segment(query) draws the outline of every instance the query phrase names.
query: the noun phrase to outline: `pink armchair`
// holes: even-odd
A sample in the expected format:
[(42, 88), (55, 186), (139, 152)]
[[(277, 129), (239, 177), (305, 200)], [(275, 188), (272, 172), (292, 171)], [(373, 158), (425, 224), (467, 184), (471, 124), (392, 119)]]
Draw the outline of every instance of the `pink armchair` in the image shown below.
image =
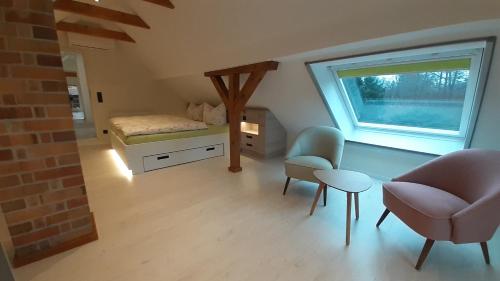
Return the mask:
[(449, 241), (457, 244), (466, 243), (480, 243), (486, 263), (490, 264), (487, 241), (491, 239), (500, 223), (500, 151), (473, 149), (469, 149), (442, 156), (421, 166), (410, 172), (383, 184), (383, 201), (386, 209), (377, 223), (378, 228), (389, 213), (393, 213), (412, 229), (427, 239), (416, 266), (418, 271), (421, 267), (436, 240)]

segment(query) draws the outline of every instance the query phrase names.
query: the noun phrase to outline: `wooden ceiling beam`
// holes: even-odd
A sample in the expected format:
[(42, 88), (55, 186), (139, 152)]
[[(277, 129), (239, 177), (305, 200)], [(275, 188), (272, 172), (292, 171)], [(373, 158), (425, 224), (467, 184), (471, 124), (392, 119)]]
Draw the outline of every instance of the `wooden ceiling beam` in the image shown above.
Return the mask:
[(117, 40), (135, 43), (135, 40), (128, 35), (128, 33), (111, 30), (106, 29), (98, 27), (92, 27), (80, 24), (60, 21), (61, 22), (56, 23), (56, 30), (76, 33), (83, 34), (91, 36)]
[[(228, 113), (229, 120), (230, 158), (230, 165), (228, 170), (232, 172), (238, 172), (242, 171), (240, 164), (240, 154), (241, 132), (240, 119), (241, 113), (251, 96), (255, 91), (267, 72), (278, 68), (279, 62), (273, 61), (267, 61), (259, 63), (246, 65), (207, 72), (203, 74), (211, 79), (219, 95), (226, 106)], [(251, 73), (242, 88), (240, 90), (240, 76), (247, 73)], [(229, 87), (227, 88), (221, 76), (229, 76)]]
[(143, 0), (143, 1), (152, 3), (165, 7), (172, 9), (176, 8), (170, 0)]
[(218, 70), (207, 72), (206, 71), (204, 75), (207, 77), (214, 76), (224, 76), (236, 73), (242, 74), (243, 73), (250, 73), (258, 70), (267, 71), (272, 70), (276, 70), (278, 67), (279, 62), (273, 61), (266, 61), (264, 62), (263, 62), (251, 64), (240, 66), (229, 68)]
[(149, 25), (138, 16), (133, 14), (126, 13), (102, 7), (80, 2), (72, 0), (56, 0), (53, 6), (55, 10), (59, 10), (78, 14), (90, 17), (98, 18), (121, 23), (130, 25), (150, 29)]

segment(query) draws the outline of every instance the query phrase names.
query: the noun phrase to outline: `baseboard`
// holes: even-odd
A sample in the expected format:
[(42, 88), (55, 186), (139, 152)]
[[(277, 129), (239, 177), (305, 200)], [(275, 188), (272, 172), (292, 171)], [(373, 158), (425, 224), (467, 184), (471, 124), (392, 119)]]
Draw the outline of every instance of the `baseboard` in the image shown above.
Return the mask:
[(12, 266), (16, 268), (35, 262), (54, 255), (58, 254), (94, 241), (98, 240), (98, 235), (93, 213), (91, 213), (91, 217), (93, 229), (90, 233), (74, 239), (70, 240), (51, 248), (44, 250), (36, 252), (32, 254), (20, 257), (16, 255), (14, 256)]

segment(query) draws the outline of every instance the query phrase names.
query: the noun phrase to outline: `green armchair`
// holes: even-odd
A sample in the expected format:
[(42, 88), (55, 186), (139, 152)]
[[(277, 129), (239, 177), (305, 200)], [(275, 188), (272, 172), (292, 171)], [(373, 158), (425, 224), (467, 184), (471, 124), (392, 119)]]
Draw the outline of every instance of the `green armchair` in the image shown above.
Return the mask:
[[(288, 152), (285, 158), (285, 171), (287, 178), (283, 194), (285, 195), (291, 178), (313, 182), (318, 182), (312, 173), (316, 170), (338, 169), (341, 161), (345, 139), (341, 131), (333, 127), (321, 126), (307, 128), (301, 132)], [(324, 203), (326, 206), (326, 192), (324, 192)]]

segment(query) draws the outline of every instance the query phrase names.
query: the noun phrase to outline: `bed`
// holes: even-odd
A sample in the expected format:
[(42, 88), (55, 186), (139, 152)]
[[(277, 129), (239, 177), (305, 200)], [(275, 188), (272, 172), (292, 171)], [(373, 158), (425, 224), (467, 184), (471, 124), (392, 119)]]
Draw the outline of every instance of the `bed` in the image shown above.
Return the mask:
[(202, 122), (194, 121), (187, 118), (169, 115), (140, 115), (142, 116), (116, 117), (110, 119), (110, 138), (112, 146), (133, 174), (138, 174), (154, 170), (209, 158), (228, 155), (228, 125), (207, 125)]

